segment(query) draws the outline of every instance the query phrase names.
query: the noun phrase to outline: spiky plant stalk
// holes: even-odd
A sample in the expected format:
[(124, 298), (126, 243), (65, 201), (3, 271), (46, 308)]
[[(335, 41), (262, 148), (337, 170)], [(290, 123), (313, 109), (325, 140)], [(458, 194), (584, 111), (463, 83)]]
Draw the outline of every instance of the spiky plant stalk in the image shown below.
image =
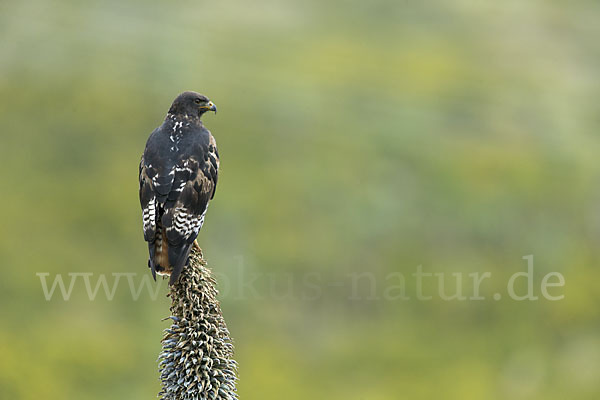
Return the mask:
[(159, 368), (162, 387), (159, 397), (164, 400), (230, 400), (239, 399), (236, 392), (237, 364), (233, 357), (233, 344), (217, 299), (216, 283), (202, 256), (201, 249), (194, 243), (189, 264), (182, 272), (178, 283), (170, 287), (171, 307), (170, 306), (172, 325), (168, 328), (162, 342), (162, 351), (159, 357)]

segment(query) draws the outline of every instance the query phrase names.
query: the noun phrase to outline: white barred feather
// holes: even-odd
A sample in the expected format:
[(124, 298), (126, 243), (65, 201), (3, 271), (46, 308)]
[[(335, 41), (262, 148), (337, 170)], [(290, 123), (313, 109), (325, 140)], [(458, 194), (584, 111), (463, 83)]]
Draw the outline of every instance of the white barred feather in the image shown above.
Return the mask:
[(150, 229), (155, 229), (156, 223), (156, 199), (154, 196), (149, 202), (146, 208), (143, 209), (143, 227), (144, 231), (148, 231)]
[(174, 230), (181, 236), (187, 238), (193, 235), (196, 236), (199, 232), (204, 222), (206, 210), (199, 216), (193, 214), (189, 212), (184, 208), (176, 208), (174, 214), (173, 224), (167, 228), (167, 232), (170, 232)]

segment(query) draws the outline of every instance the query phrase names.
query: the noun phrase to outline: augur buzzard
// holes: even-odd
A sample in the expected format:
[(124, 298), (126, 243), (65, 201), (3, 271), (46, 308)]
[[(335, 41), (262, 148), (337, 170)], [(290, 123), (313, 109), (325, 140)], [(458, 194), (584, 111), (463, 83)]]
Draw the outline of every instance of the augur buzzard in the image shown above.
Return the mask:
[(203, 224), (209, 201), (213, 198), (217, 182), (219, 159), (215, 139), (204, 126), (200, 119), (204, 112), (217, 110), (215, 105), (206, 97), (198, 93), (188, 91), (181, 94), (174, 100), (163, 123), (153, 131), (148, 140), (139, 166), (139, 196), (143, 214), (143, 224), (144, 238), (148, 243), (149, 257), (148, 265), (155, 280), (157, 275), (170, 275), (169, 285), (176, 283), (183, 268), (187, 262), (191, 248)]

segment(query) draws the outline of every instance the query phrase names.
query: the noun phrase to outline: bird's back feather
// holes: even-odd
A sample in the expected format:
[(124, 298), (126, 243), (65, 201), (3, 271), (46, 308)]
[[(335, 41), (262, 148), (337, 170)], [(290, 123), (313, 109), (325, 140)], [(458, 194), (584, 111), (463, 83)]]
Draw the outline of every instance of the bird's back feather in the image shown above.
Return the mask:
[(170, 285), (175, 283), (189, 256), (190, 247), (202, 226), (209, 201), (213, 198), (217, 181), (219, 162), (215, 140), (207, 129), (198, 121), (180, 120), (174, 117), (167, 118), (163, 124), (152, 133), (148, 140), (140, 165), (140, 201), (143, 212), (144, 239), (148, 242), (150, 259), (149, 264), (153, 273), (171, 273)]

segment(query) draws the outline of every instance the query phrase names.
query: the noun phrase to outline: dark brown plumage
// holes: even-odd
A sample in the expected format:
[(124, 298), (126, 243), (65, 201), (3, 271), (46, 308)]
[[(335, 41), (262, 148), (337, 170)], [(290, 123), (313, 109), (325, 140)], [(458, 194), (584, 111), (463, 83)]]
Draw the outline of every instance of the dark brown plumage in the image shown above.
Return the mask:
[(204, 96), (195, 92), (184, 92), (175, 99), (163, 123), (150, 136), (140, 163), (139, 174), (140, 189), (139, 194), (143, 215), (144, 238), (148, 242), (149, 252), (148, 264), (155, 279), (156, 273), (170, 275), (170, 284), (175, 284), (188, 259), (191, 246), (201, 229), (209, 202), (214, 196), (218, 176), (219, 160), (215, 139), (199, 119), (208, 110), (216, 112), (216, 106)]

